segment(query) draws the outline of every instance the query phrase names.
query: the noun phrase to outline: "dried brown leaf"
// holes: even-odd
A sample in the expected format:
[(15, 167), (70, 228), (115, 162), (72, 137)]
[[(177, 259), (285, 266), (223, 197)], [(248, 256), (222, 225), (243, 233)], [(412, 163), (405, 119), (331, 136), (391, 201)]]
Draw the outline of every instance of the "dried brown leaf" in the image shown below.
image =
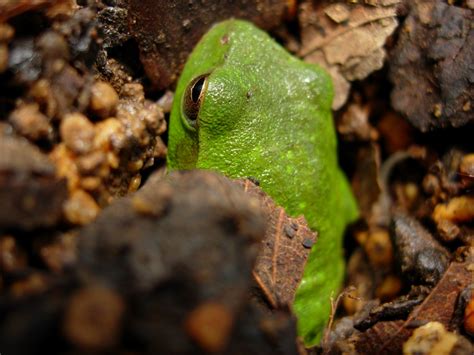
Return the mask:
[(317, 236), (309, 227), (303, 216), (296, 218), (289, 217), (283, 208), (279, 206), (260, 188), (249, 180), (238, 180), (247, 193), (259, 200), (267, 220), (267, 226), (265, 236), (262, 242), (259, 254), (253, 273), (255, 279), (269, 303), (276, 308), (285, 307), (292, 304), (298, 285), (302, 277), (305, 264), (311, 250), (311, 246), (316, 242)]
[(307, 62), (320, 64), (327, 69), (333, 78), (335, 89), (335, 97), (333, 103), (333, 109), (338, 109), (346, 102), (350, 87), (350, 81), (365, 79), (372, 72), (381, 68), (385, 58), (384, 44), (388, 36), (390, 36), (398, 25), (396, 18), (396, 8), (400, 1), (378, 2), (372, 5), (362, 4), (347, 4), (347, 2), (332, 3), (324, 2), (318, 4), (312, 1), (305, 1), (300, 8), (300, 19), (302, 42), (302, 46), (299, 53)]

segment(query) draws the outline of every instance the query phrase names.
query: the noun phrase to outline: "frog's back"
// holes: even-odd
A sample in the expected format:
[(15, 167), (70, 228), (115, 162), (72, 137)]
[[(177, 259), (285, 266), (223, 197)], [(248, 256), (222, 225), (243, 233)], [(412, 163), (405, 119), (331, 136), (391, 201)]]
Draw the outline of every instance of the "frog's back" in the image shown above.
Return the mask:
[[(316, 219), (324, 214), (318, 207), (323, 204), (329, 208), (334, 184), (341, 180), (336, 155), (336, 138), (331, 115), (332, 85), (328, 75), (319, 67), (305, 63), (291, 55), (266, 34), (247, 22), (229, 19), (213, 28), (213, 36), (206, 41), (218, 41), (227, 47), (225, 65), (218, 66), (210, 75), (209, 84), (221, 89), (210, 90), (203, 104), (203, 121), (216, 122), (215, 128), (202, 133), (198, 167), (219, 169), (229, 175), (237, 177), (253, 176), (261, 180), (262, 187), (293, 215), (304, 214), (311, 225), (318, 228)], [(228, 112), (238, 112), (238, 119), (218, 110), (224, 106), (230, 108)], [(214, 149), (216, 141), (221, 148), (220, 153)], [(230, 91), (231, 97), (225, 97)]]

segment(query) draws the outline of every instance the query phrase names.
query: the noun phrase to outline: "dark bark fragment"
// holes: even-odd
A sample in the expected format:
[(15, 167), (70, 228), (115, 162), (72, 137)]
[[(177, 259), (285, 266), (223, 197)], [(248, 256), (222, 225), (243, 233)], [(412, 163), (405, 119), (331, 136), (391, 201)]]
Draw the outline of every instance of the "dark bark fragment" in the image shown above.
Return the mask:
[(150, 79), (158, 88), (163, 89), (175, 82), (189, 54), (202, 35), (215, 23), (232, 17), (248, 19), (264, 29), (269, 29), (276, 26), (282, 21), (288, 1), (277, 0), (253, 1), (218, 1), (210, 2), (208, 6), (204, 6), (199, 2), (183, 1), (128, 0), (129, 23), (131, 34), (139, 43), (141, 60), (147, 74)]
[(471, 25), (474, 20), (474, 11), (447, 4), (440, 0), (430, 1), (418, 0), (413, 2), (410, 12), (401, 31), (397, 45), (392, 49), (390, 64), (390, 77), (395, 87), (392, 93), (392, 106), (406, 116), (413, 125), (422, 131), (426, 131), (437, 128), (451, 127), (459, 127), (473, 121), (474, 79), (474, 69), (471, 64), (474, 56), (474, 30)]

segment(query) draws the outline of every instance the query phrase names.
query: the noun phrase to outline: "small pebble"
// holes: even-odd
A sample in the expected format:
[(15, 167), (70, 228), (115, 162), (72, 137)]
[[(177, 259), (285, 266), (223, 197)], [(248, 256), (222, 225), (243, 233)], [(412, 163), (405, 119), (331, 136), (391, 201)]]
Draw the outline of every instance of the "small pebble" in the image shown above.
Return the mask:
[(441, 323), (433, 321), (426, 324), (414, 330), (411, 336), (403, 345), (403, 355), (411, 355), (460, 354), (465, 354), (472, 353), (472, 348), (467, 340), (454, 333), (447, 331)]
[(92, 150), (95, 133), (94, 125), (83, 115), (79, 113), (72, 113), (66, 115), (63, 119), (60, 126), (60, 135), (66, 146), (72, 151), (78, 154), (86, 154)]
[[(76, 163), (79, 170), (81, 174), (91, 174), (98, 175), (102, 176), (101, 171), (106, 166), (105, 161), (106, 163), (106, 156), (103, 152), (99, 151), (92, 151), (91, 153), (81, 156), (76, 159)], [(106, 170), (105, 175), (109, 174)]]
[(109, 118), (105, 120), (96, 124), (96, 134), (94, 138), (94, 148), (106, 150), (112, 149), (116, 150), (121, 148), (120, 147), (124, 145), (125, 137), (125, 131), (124, 127), (120, 121), (115, 118)]
[(89, 194), (82, 190), (75, 190), (70, 197), (64, 204), (64, 213), (67, 220), (71, 223), (79, 225), (84, 225), (94, 220), (97, 216), (100, 210), (99, 207), (95, 201)]
[(45, 79), (40, 79), (35, 82), (29, 89), (28, 96), (32, 98), (39, 104), (46, 116), (53, 118), (57, 118), (56, 116), (58, 112), (58, 102), (56, 97), (51, 87), (51, 83)]
[(98, 81), (93, 84), (91, 88), (90, 109), (101, 118), (106, 118), (111, 116), (114, 114), (119, 101), (119, 97), (117, 93), (113, 87), (109, 84), (103, 81)]
[(100, 188), (102, 183), (102, 181), (99, 177), (91, 176), (86, 176), (88, 177), (83, 177), (80, 181), (81, 188), (87, 191), (94, 191)]
[(59, 143), (61, 144), (56, 145), (52, 151), (49, 155), (50, 158), (54, 163), (56, 167), (56, 172), (57, 176), (62, 177), (67, 179), (68, 187), (69, 191), (75, 190), (79, 185), (79, 179), (80, 179), (78, 171), (73, 154), (65, 145), (64, 143)]
[(135, 192), (139, 187), (141, 183), (141, 176), (140, 174), (136, 174), (130, 181), (129, 187), (128, 188), (128, 192)]
[(392, 245), (388, 231), (380, 229), (381, 230), (376, 230), (369, 233), (367, 239), (363, 245), (363, 247), (372, 265), (378, 267), (387, 267), (391, 265), (393, 260), (393, 250)]
[(450, 242), (456, 239), (460, 234), (460, 228), (455, 224), (445, 219), (441, 219), (437, 224), (437, 229), (442, 240), (446, 242)]
[(438, 223), (443, 219), (453, 222), (466, 222), (474, 220), (474, 197), (470, 196), (460, 196), (452, 198), (447, 204), (438, 204), (435, 208), (433, 214), (433, 219)]
[(37, 103), (25, 104), (21, 105), (10, 114), (9, 119), (17, 132), (30, 140), (35, 141), (42, 139), (49, 139), (52, 137), (53, 129), (48, 118), (40, 112)]

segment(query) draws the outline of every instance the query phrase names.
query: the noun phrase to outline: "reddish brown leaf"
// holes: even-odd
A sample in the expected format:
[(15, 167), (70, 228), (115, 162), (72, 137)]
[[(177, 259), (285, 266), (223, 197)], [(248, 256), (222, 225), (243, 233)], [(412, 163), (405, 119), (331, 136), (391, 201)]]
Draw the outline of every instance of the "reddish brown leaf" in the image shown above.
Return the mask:
[(259, 200), (267, 219), (267, 226), (265, 234), (253, 273), (255, 279), (270, 304), (276, 308), (288, 306), (293, 302), (296, 289), (302, 277), (305, 264), (311, 250), (311, 246), (316, 242), (317, 236), (309, 227), (303, 216), (296, 218), (289, 217), (283, 208), (279, 206), (261, 189), (249, 180), (238, 180), (239, 184), (243, 186), (246, 192)]

